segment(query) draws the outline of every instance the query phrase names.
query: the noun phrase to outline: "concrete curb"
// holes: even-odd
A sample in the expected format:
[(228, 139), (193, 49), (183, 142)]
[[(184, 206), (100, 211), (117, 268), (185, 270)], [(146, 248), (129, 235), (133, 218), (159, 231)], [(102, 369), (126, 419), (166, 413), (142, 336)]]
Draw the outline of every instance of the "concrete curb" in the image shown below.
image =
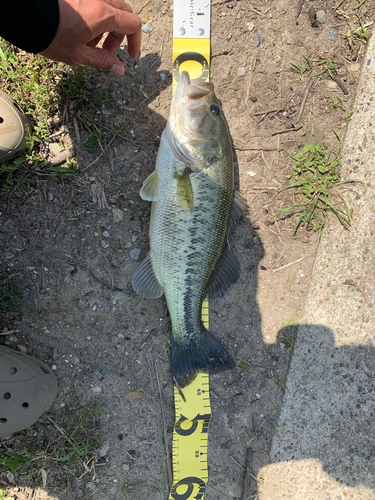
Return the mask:
[[(375, 499), (375, 261), (375, 36), (369, 41), (357, 90), (357, 97), (343, 150), (342, 179), (360, 179), (368, 187), (365, 195), (360, 184), (351, 185), (345, 195), (353, 212), (352, 231), (347, 231), (335, 221), (323, 234), (314, 267), (311, 285), (303, 315), (304, 324), (300, 326), (288, 377), (283, 404), (271, 451), (271, 464), (260, 470), (259, 498), (263, 500), (286, 499), (300, 500), (347, 499)], [(359, 287), (344, 285), (350, 279)], [(361, 293), (361, 286), (368, 299)]]

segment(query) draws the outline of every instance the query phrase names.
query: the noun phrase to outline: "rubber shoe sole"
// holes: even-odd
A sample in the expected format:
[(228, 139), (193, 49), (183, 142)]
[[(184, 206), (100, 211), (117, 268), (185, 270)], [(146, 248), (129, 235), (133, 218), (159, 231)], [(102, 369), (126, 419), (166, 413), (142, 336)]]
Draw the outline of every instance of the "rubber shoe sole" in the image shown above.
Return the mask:
[(12, 98), (4, 92), (0, 91), (0, 163), (8, 161), (17, 155), (21, 151), (27, 149), (26, 130), (30, 125), (26, 116)]
[(50, 367), (43, 362), (25, 354), (0, 346), (0, 438), (21, 430), (31, 425), (52, 405), (57, 393), (57, 382), (54, 374)]

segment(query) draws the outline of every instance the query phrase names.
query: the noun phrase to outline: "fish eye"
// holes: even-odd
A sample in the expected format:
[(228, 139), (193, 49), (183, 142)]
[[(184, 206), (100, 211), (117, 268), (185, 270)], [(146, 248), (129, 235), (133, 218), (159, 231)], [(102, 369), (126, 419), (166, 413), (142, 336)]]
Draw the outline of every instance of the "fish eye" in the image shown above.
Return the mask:
[(220, 112), (220, 108), (218, 106), (214, 105), (212, 106), (211, 107), (211, 112), (216, 115), (218, 115)]

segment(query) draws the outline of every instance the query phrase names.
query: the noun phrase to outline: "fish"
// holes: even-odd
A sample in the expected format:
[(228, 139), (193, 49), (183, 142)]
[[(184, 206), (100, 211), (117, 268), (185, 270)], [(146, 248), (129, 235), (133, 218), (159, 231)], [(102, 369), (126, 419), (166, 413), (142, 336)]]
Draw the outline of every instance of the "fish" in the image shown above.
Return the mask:
[(215, 373), (234, 368), (236, 364), (229, 352), (204, 326), (201, 317), (202, 303), (207, 295), (211, 300), (224, 295), (240, 277), (240, 267), (232, 248), (234, 223), (248, 207), (238, 191), (234, 191), (234, 175), (232, 149), (228, 129), (212, 82), (191, 83), (188, 71), (181, 73), (172, 101), (169, 118), (162, 134), (154, 172), (144, 181), (140, 193), (141, 198), (152, 202), (149, 229), (150, 251), (133, 276), (132, 284), (135, 292), (143, 298), (156, 298), (165, 295), (172, 326), (171, 357), (171, 367), (172, 377), (177, 387), (182, 388), (190, 384), (199, 372)]

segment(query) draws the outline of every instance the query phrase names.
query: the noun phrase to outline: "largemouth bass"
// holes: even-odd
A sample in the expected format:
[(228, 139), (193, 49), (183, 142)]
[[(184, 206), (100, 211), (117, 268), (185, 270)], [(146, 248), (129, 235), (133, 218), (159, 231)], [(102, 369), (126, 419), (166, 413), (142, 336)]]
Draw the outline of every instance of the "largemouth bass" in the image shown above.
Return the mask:
[(211, 299), (224, 295), (238, 279), (240, 272), (238, 262), (229, 245), (234, 220), (244, 212), (246, 204), (234, 187), (232, 150), (228, 131), (212, 83), (191, 84), (188, 72), (182, 72), (171, 106), (170, 115), (165, 129), (162, 134), (155, 170), (145, 181), (140, 192), (142, 199), (152, 201), (150, 225), (150, 252), (137, 270), (132, 281), (134, 290), (142, 297), (153, 298), (165, 295), (172, 325), (171, 369), (173, 378), (178, 387), (183, 387), (191, 383), (199, 371), (217, 372), (235, 367), (235, 363), (228, 351), (205, 328), (201, 319), (202, 304), (207, 293)]

